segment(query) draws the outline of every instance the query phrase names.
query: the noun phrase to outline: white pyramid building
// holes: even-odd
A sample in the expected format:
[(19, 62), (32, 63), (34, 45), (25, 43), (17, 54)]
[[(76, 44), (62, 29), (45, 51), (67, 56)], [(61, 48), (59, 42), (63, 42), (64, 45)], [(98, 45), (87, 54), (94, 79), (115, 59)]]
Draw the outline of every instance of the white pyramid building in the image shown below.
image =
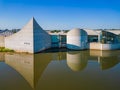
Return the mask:
[(33, 17), (28, 23), (27, 25), (23, 27), (20, 31), (12, 35), (5, 38), (5, 48), (8, 48), (14, 50), (18, 52), (24, 52), (35, 53), (46, 49), (51, 47), (51, 38), (49, 34), (43, 30), (35, 20)]

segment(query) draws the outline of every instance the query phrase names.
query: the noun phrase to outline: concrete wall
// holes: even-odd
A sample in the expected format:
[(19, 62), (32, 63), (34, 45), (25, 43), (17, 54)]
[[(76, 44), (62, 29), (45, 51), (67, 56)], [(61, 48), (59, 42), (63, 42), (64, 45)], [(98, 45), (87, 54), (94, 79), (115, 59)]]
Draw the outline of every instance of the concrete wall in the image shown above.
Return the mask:
[(87, 36), (67, 36), (67, 48), (77, 50), (83, 49), (87, 49), (88, 46), (87, 41)]
[(50, 35), (47, 35), (49, 34), (45, 32), (38, 24), (35, 20), (36, 19), (32, 18), (29, 23), (25, 26), (24, 25), (23, 29), (18, 32), (17, 33), (5, 38), (5, 48), (8, 48), (14, 50), (18, 52), (24, 52), (35, 53), (46, 49), (51, 47), (51, 39)]
[(5, 41), (4, 38), (5, 40), (4, 36), (0, 36), (0, 47), (5, 47)]
[(34, 38), (34, 52), (38, 52), (49, 48), (51, 47), (51, 39), (50, 35), (46, 34), (48, 33), (44, 34), (46, 33), (40, 33), (42, 34), (38, 33), (40, 34), (35, 33)]
[(120, 49), (120, 44), (102, 44), (102, 50), (111, 50)]
[(88, 41), (88, 37), (87, 32), (82, 29), (77, 28), (75, 29), (74, 29), (68, 32), (67, 35), (67, 48), (69, 49), (78, 50), (87, 49), (88, 47), (88, 43), (87, 45)]
[(33, 34), (33, 38), (34, 42), (33, 40), (34, 44), (34, 52), (38, 52), (49, 48), (51, 47), (51, 36), (46, 32), (35, 22), (34, 23), (34, 27)]
[(30, 22), (20, 31), (19, 32), (7, 37), (5, 37), (5, 48), (8, 48), (14, 50), (18, 52), (28, 52), (33, 53), (33, 29), (32, 31), (33, 28), (32, 21)]
[(102, 48), (101, 43), (90, 43), (89, 46), (90, 46), (89, 49), (101, 50), (101, 46)]
[(120, 44), (107, 44), (95, 43), (90, 43), (90, 49), (103, 50), (113, 50), (120, 49)]

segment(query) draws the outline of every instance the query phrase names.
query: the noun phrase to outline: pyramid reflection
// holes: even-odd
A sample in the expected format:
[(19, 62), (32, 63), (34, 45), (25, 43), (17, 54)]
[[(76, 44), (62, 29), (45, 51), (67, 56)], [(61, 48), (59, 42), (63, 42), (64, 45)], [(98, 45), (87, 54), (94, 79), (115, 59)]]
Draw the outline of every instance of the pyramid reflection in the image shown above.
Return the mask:
[(5, 54), (5, 63), (12, 67), (13, 68), (23, 76), (26, 81), (30, 84), (32, 88), (36, 88), (35, 87), (42, 74), (44, 70), (50, 62), (52, 59), (51, 60), (51, 55), (45, 54)]

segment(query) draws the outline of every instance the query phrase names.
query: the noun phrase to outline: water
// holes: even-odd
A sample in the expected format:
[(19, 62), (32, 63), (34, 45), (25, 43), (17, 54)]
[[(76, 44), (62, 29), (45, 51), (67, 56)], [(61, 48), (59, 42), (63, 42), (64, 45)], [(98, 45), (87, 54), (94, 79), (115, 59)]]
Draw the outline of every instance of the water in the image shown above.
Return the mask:
[(99, 51), (87, 50), (85, 51), (79, 51), (55, 52), (49, 53), (51, 52), (45, 53), (41, 53), (33, 55), (34, 54), (29, 54), (9, 53), (0, 53), (0, 90), (120, 90), (120, 63), (120, 52), (119, 50), (115, 51)]

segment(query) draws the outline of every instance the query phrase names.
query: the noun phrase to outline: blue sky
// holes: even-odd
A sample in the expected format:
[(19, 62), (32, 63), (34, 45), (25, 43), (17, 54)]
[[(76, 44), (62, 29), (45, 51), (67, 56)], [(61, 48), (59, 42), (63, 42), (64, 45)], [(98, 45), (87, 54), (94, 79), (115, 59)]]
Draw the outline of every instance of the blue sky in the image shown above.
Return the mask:
[(6, 28), (10, 29), (15, 28), (21, 28), (34, 16), (37, 21), (43, 29), (49, 29), (47, 30), (58, 29), (66, 29), (79, 28), (102, 29), (109, 29), (120, 28), (120, 1), (118, 0), (1, 0), (0, 3), (0, 29), (4, 29)]

